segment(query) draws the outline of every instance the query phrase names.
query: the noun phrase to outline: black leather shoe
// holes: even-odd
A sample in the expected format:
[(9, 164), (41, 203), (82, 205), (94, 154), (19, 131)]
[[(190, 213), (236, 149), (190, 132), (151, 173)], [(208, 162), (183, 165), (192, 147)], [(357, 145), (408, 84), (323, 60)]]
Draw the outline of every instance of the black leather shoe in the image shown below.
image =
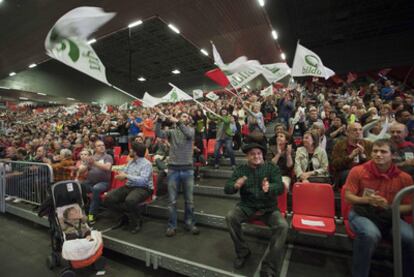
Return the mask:
[(234, 261), (233, 265), (235, 269), (239, 269), (243, 267), (246, 261), (249, 257), (251, 254), (250, 250), (245, 256), (241, 257), (236, 257), (236, 259)]

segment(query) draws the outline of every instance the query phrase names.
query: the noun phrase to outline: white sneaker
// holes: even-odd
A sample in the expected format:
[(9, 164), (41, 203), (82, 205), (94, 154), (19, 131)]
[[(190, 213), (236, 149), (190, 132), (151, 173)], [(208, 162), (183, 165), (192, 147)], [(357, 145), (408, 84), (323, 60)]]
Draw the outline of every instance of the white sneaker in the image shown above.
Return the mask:
[(5, 199), (5, 201), (11, 201), (15, 199), (13, 196), (7, 196)]
[(13, 201), (13, 203), (19, 203), (23, 200), (20, 198), (15, 198)]

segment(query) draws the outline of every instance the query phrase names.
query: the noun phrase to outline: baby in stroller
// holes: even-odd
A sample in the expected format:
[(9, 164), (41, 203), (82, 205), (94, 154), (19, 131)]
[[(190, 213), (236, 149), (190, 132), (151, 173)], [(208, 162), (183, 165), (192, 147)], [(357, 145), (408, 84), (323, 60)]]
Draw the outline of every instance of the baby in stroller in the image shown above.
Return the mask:
[(74, 276), (72, 269), (78, 269), (93, 265), (96, 270), (102, 270), (105, 265), (105, 260), (102, 256), (103, 248), (103, 244), (101, 232), (92, 229), (88, 226), (83, 208), (84, 208), (81, 186), (77, 181), (60, 181), (51, 186), (51, 197), (42, 204), (43, 208), (43, 212), (39, 212), (40, 216), (47, 214), (49, 219), (52, 244), (52, 252), (47, 261), (48, 267), (51, 269), (60, 265), (63, 260), (68, 261), (69, 267), (62, 271), (61, 276)]
[(85, 238), (89, 241), (93, 240), (91, 237), (91, 230), (87, 224), (87, 220), (86, 216), (82, 216), (82, 212), (74, 206), (73, 206), (66, 209), (63, 213), (63, 222), (61, 223), (62, 231), (66, 236), (66, 240), (78, 239), (79, 238)]

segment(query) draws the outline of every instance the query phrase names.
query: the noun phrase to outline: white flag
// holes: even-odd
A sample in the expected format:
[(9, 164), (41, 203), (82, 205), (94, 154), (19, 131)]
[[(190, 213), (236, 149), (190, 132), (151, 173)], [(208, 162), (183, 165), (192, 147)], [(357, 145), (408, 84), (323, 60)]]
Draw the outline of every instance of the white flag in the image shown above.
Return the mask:
[(121, 111), (126, 110), (128, 110), (128, 102), (125, 102), (125, 103), (119, 106), (119, 110)]
[(189, 100), (193, 100), (193, 98), (183, 91), (174, 85), (170, 83), (169, 84), (172, 88), (172, 90), (166, 95), (162, 97), (164, 103), (172, 103), (184, 101)]
[(67, 114), (72, 115), (78, 112), (78, 105), (72, 105), (68, 107), (63, 107)]
[(265, 64), (261, 66), (266, 70), (263, 70), (262, 74), (269, 83), (274, 83), (284, 78), (285, 77), (290, 74), (290, 67), (285, 63), (276, 63), (272, 64)]
[(218, 96), (213, 92), (212, 91), (210, 92), (205, 96), (208, 98), (213, 101), (215, 101), (219, 99), (219, 96)]
[(273, 95), (273, 85), (271, 85), (266, 88), (262, 90), (261, 89), (260, 95), (264, 97), (266, 97), (272, 95)]
[(296, 50), (293, 64), (292, 69), (292, 76), (296, 77), (297, 76), (311, 76), (322, 77), (327, 79), (335, 73), (328, 68), (325, 67), (322, 62), (318, 55), (317, 55), (312, 51), (304, 47), (298, 43)]
[(236, 73), (245, 71), (249, 70), (253, 68), (261, 67), (261, 64), (256, 60), (248, 60), (247, 57), (243, 56), (239, 57), (232, 62), (226, 65), (223, 61), (214, 44), (212, 42), (213, 54), (214, 62), (226, 75), (230, 75)]
[(106, 104), (101, 104), (100, 107), (101, 107), (100, 112), (106, 114), (107, 114), (108, 108)]
[(262, 71), (254, 68), (248, 69), (250, 70), (235, 73), (227, 76), (232, 86), (232, 87), (237, 89), (242, 87), (244, 86), (261, 74)]
[(48, 55), (53, 58), (102, 82), (109, 84), (106, 75), (105, 67), (91, 46), (87, 43), (87, 37), (115, 16), (115, 13), (105, 13), (101, 8), (93, 7), (80, 7), (72, 10), (67, 13), (58, 20), (49, 32), (45, 41), (45, 47)]
[(200, 89), (195, 89), (197, 90), (193, 90), (193, 98), (196, 99), (203, 98), (203, 91)]
[(149, 94), (150, 93), (145, 92), (145, 93), (142, 100), (143, 102), (143, 107), (153, 107), (161, 103), (163, 103), (163, 100), (160, 98), (154, 97)]

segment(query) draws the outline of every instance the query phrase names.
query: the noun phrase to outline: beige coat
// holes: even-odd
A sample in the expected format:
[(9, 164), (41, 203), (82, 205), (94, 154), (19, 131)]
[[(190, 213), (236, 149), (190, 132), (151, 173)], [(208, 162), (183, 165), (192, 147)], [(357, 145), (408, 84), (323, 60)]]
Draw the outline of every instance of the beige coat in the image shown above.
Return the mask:
[[(315, 176), (328, 176), (328, 158), (325, 150), (318, 146), (315, 150), (311, 160), (315, 174)], [(309, 168), (309, 155), (305, 147), (299, 147), (296, 152), (294, 166), (294, 170), (297, 177), (301, 176), (302, 173), (309, 171), (308, 166)]]

